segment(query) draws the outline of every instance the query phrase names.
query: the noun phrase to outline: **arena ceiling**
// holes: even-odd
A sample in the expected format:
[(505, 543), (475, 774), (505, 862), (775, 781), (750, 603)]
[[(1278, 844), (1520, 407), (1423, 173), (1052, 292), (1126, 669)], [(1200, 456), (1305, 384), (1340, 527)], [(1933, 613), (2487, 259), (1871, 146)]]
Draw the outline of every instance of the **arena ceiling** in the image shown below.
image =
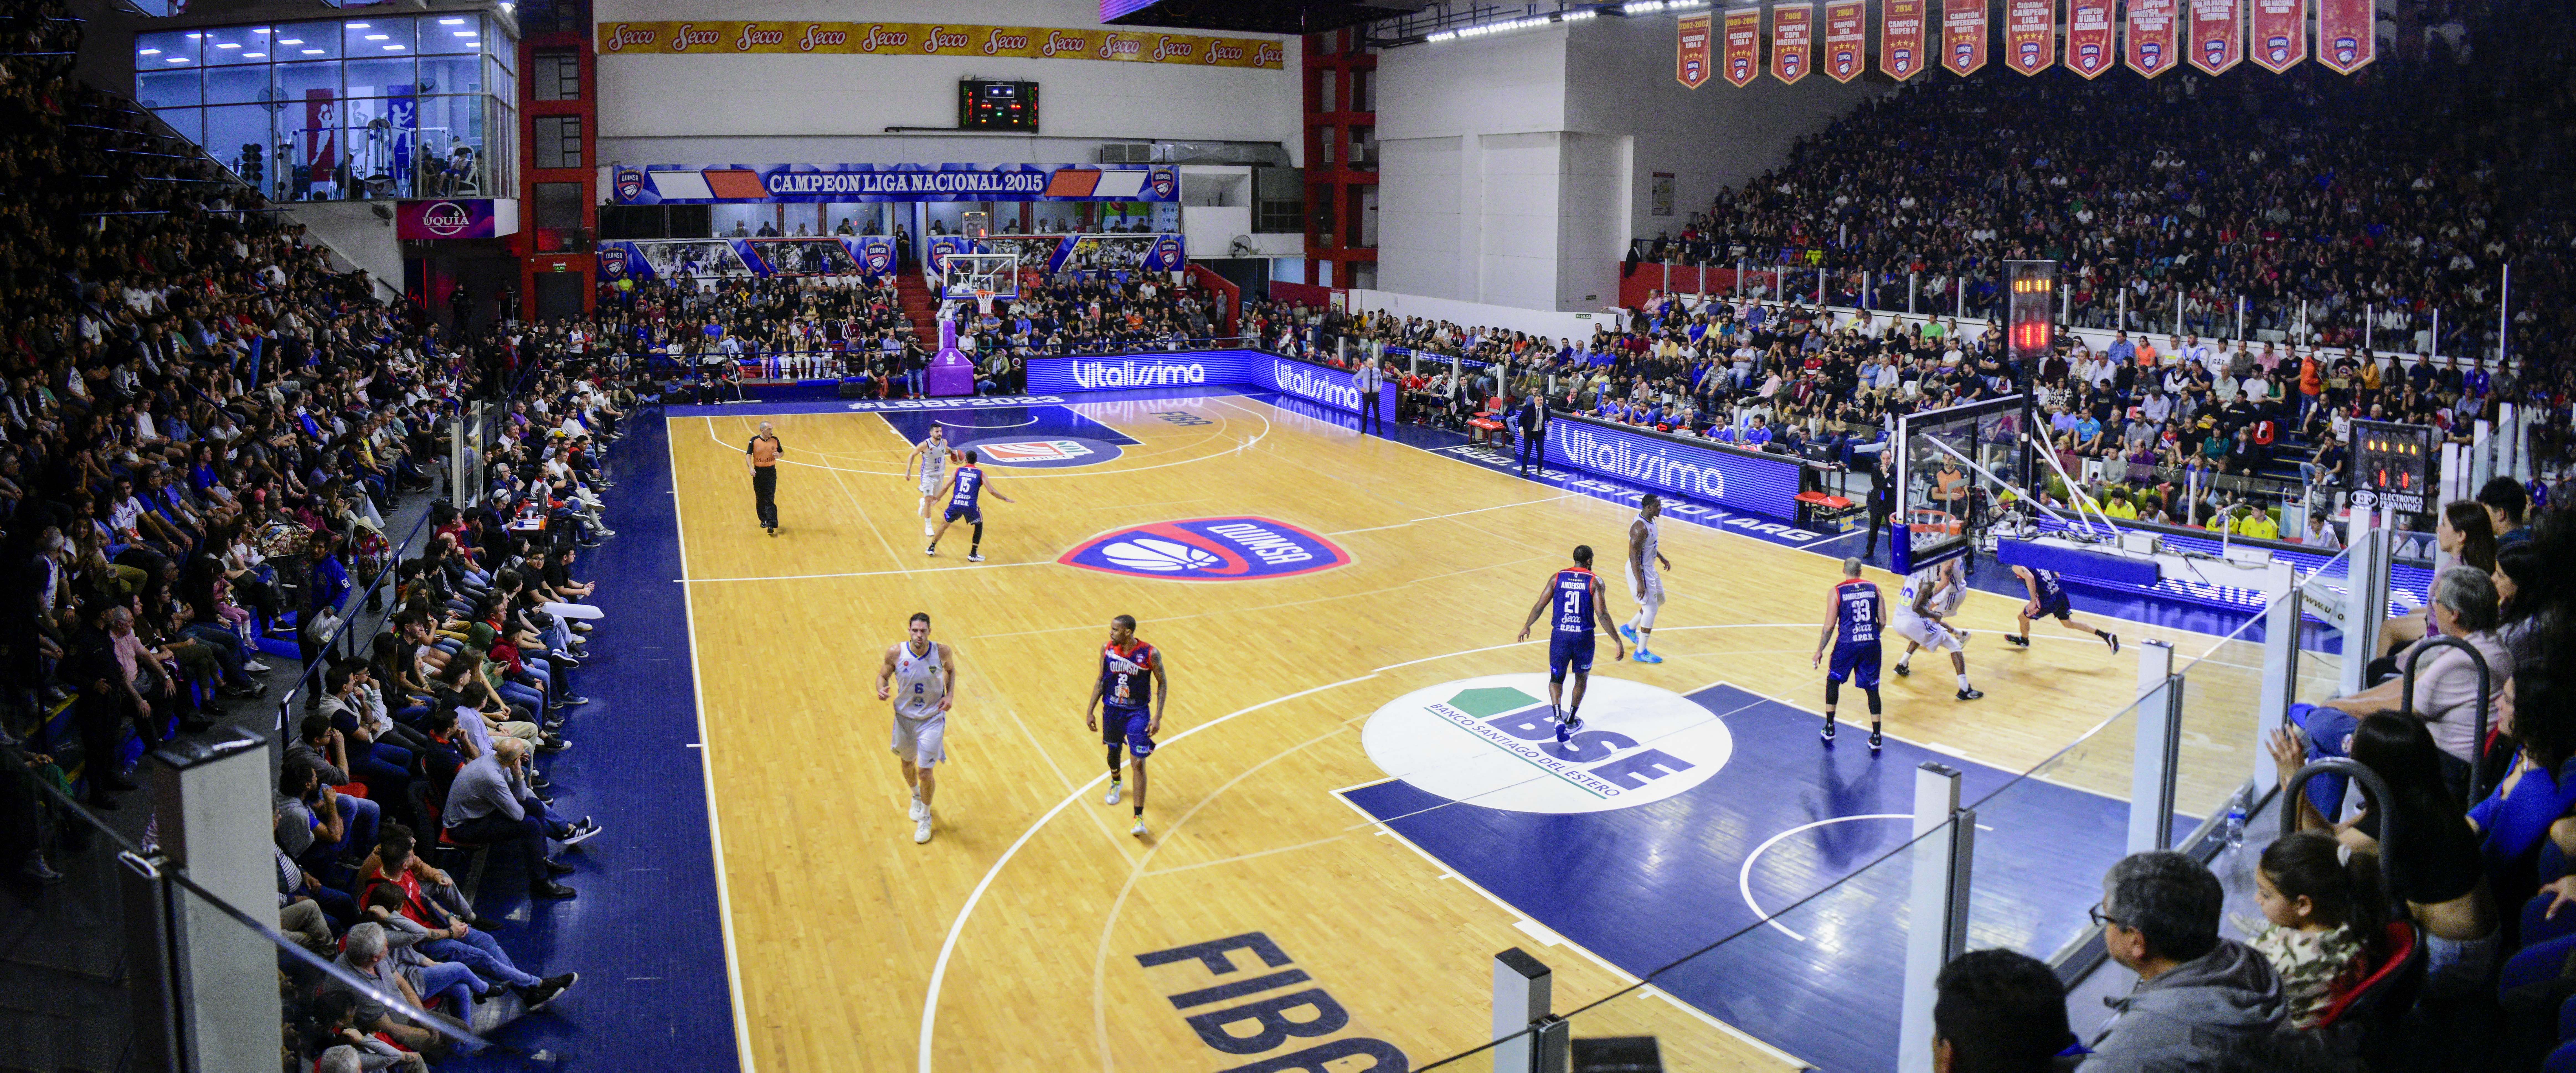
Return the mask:
[(1420, 11), (1429, 6), (1427, 0), (1239, 0), (1159, 0), (1108, 20), (1109, 24), (1203, 30), (1281, 34), (1311, 34), (1360, 25)]

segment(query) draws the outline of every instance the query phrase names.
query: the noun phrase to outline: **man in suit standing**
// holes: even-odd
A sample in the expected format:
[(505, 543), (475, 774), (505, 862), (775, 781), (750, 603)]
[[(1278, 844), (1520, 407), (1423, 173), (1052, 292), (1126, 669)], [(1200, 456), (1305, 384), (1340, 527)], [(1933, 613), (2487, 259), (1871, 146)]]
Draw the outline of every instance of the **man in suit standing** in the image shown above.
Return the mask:
[(1543, 469), (1544, 463), (1543, 441), (1547, 426), (1551, 419), (1545, 400), (1536, 392), (1524, 396), (1515, 416), (1521, 432), (1518, 456), (1518, 472), (1526, 476), (1534, 457)]
[(1385, 382), (1385, 373), (1376, 361), (1363, 358), (1355, 372), (1354, 384), (1360, 396), (1360, 431), (1366, 435), (1372, 422), (1376, 424), (1379, 435), (1383, 435), (1383, 418), (1380, 412), (1381, 389)]

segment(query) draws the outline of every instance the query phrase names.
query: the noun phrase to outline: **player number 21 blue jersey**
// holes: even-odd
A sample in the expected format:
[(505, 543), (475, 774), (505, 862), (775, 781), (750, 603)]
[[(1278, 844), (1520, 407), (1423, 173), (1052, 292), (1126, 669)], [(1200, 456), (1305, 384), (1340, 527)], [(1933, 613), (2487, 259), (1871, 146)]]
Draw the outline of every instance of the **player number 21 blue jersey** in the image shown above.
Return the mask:
[(1554, 604), (1551, 614), (1553, 635), (1560, 637), (1589, 637), (1595, 630), (1593, 587), (1596, 577), (1591, 571), (1579, 568), (1568, 568), (1556, 572), (1554, 586)]

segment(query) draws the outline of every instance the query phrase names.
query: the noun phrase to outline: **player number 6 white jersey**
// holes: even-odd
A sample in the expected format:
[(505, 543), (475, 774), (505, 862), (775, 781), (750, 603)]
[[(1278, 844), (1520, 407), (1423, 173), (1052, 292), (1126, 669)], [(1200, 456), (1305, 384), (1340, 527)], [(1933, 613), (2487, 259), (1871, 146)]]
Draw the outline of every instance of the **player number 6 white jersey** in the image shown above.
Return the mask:
[(892, 700), (896, 715), (908, 718), (924, 718), (940, 714), (939, 703), (945, 696), (946, 685), (941, 660), (942, 654), (938, 645), (931, 645), (928, 654), (916, 656), (908, 643), (898, 646)]

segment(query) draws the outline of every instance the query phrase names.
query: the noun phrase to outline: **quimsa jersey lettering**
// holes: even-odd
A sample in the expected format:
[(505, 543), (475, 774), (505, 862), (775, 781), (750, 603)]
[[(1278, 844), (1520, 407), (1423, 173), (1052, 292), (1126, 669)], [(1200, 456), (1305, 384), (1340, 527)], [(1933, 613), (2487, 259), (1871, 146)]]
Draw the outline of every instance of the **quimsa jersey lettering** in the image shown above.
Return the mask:
[(1849, 579), (1838, 584), (1836, 589), (1838, 604), (1837, 645), (1875, 644), (1879, 640), (1880, 604), (1883, 597), (1875, 584), (1861, 579)]
[(2053, 603), (2065, 596), (2065, 589), (2058, 573), (2054, 571), (2033, 568), (2031, 572), (2037, 587), (2040, 601), (2043, 605)]
[(1157, 651), (1149, 644), (1139, 641), (1123, 652), (1114, 645), (1105, 645), (1102, 654), (1103, 701), (1107, 706), (1122, 708), (1140, 708), (1148, 706), (1151, 700), (1151, 675), (1158, 657)]
[(900, 646), (894, 678), (894, 706), (897, 714), (910, 718), (923, 718), (938, 714), (938, 702), (944, 697), (946, 684), (940, 661), (940, 651), (935, 643), (926, 654), (915, 655), (908, 642)]
[(1550, 614), (1552, 636), (1565, 638), (1589, 637), (1595, 631), (1593, 587), (1596, 577), (1591, 571), (1579, 568), (1566, 568), (1555, 574), (1553, 606)]
[(950, 507), (972, 509), (976, 507), (984, 477), (981, 467), (977, 465), (961, 465), (956, 472)]

